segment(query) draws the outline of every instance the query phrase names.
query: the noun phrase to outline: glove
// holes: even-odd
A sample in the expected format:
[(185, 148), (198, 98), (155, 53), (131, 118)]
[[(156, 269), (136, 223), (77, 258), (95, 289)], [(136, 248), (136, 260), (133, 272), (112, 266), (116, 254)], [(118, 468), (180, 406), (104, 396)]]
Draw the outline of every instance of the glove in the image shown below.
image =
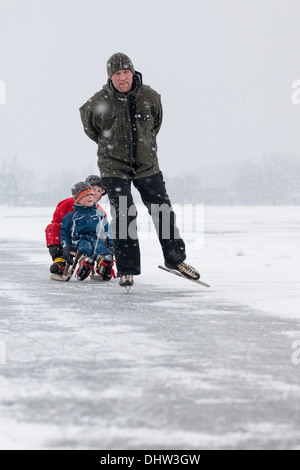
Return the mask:
[(63, 247), (63, 251), (62, 253), (63, 257), (67, 262), (70, 265), (74, 264), (73, 263), (73, 262), (72, 258), (70, 254), (71, 246), (65, 246)]
[(114, 240), (109, 238), (107, 238), (106, 241), (105, 245), (110, 249), (113, 255), (115, 255), (114, 242)]
[(108, 238), (110, 237), (107, 237), (105, 243), (107, 247), (110, 247), (108, 248), (114, 247), (114, 239)]

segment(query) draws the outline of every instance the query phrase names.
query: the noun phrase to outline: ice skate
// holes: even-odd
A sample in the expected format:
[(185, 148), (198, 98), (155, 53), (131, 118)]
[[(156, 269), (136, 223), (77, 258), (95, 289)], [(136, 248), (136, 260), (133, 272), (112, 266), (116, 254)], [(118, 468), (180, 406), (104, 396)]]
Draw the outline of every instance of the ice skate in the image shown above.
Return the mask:
[(119, 283), (119, 285), (126, 288), (127, 292), (129, 292), (129, 291), (132, 286), (134, 282), (133, 279), (133, 275), (129, 274), (124, 274), (126, 275), (121, 275)]
[(189, 279), (193, 280), (197, 280), (200, 279), (200, 274), (195, 268), (184, 262), (181, 263), (174, 267), (170, 267), (170, 268), (178, 271), (184, 276)]
[[(179, 265), (172, 267), (159, 265), (158, 267), (163, 270), (170, 273), (180, 277), (191, 281), (206, 287), (210, 287), (210, 285), (204, 282), (199, 280), (200, 276), (199, 272), (195, 270), (196, 269), (190, 266), (186, 264), (188, 263), (180, 263)], [(193, 275), (194, 277), (191, 276), (191, 272)], [(185, 272), (182, 271), (185, 270)]]

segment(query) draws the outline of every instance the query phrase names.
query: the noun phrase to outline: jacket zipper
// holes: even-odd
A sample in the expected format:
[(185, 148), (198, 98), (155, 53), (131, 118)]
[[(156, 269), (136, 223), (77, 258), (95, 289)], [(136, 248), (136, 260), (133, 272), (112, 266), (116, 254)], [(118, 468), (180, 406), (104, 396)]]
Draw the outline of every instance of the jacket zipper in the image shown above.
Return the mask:
[(130, 118), (127, 105), (127, 97), (124, 98), (123, 107), (125, 116), (126, 132), (127, 136), (128, 154), (128, 160), (132, 165), (132, 146), (131, 125)]

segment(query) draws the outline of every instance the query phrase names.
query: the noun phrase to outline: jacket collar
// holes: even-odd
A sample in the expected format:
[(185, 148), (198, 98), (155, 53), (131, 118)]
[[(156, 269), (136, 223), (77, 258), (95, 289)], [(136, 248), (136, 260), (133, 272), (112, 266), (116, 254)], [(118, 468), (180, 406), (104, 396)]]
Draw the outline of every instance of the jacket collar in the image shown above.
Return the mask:
[(96, 206), (95, 202), (93, 205), (94, 206), (89, 207), (83, 206), (77, 203), (75, 203), (74, 206), (74, 208), (77, 208), (75, 209), (83, 212), (91, 210), (95, 208)]

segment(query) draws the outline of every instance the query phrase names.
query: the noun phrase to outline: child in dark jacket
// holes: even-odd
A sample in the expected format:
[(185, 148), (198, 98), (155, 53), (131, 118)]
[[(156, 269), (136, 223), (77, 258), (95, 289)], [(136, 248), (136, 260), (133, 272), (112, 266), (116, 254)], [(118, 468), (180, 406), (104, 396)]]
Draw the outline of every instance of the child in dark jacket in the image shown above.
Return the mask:
[(102, 211), (97, 208), (94, 199), (94, 194), (92, 186), (85, 182), (78, 182), (72, 189), (72, 194), (74, 198), (74, 210), (63, 217), (60, 231), (61, 243), (63, 250), (63, 258), (70, 264), (72, 264), (71, 249), (81, 252), (82, 256), (79, 260), (79, 268), (76, 275), (79, 280), (84, 280), (94, 269), (94, 264), (96, 260), (96, 272), (105, 280), (110, 280), (112, 275), (111, 270), (113, 262), (113, 254), (110, 248), (113, 248), (113, 238), (111, 229), (108, 220)]

